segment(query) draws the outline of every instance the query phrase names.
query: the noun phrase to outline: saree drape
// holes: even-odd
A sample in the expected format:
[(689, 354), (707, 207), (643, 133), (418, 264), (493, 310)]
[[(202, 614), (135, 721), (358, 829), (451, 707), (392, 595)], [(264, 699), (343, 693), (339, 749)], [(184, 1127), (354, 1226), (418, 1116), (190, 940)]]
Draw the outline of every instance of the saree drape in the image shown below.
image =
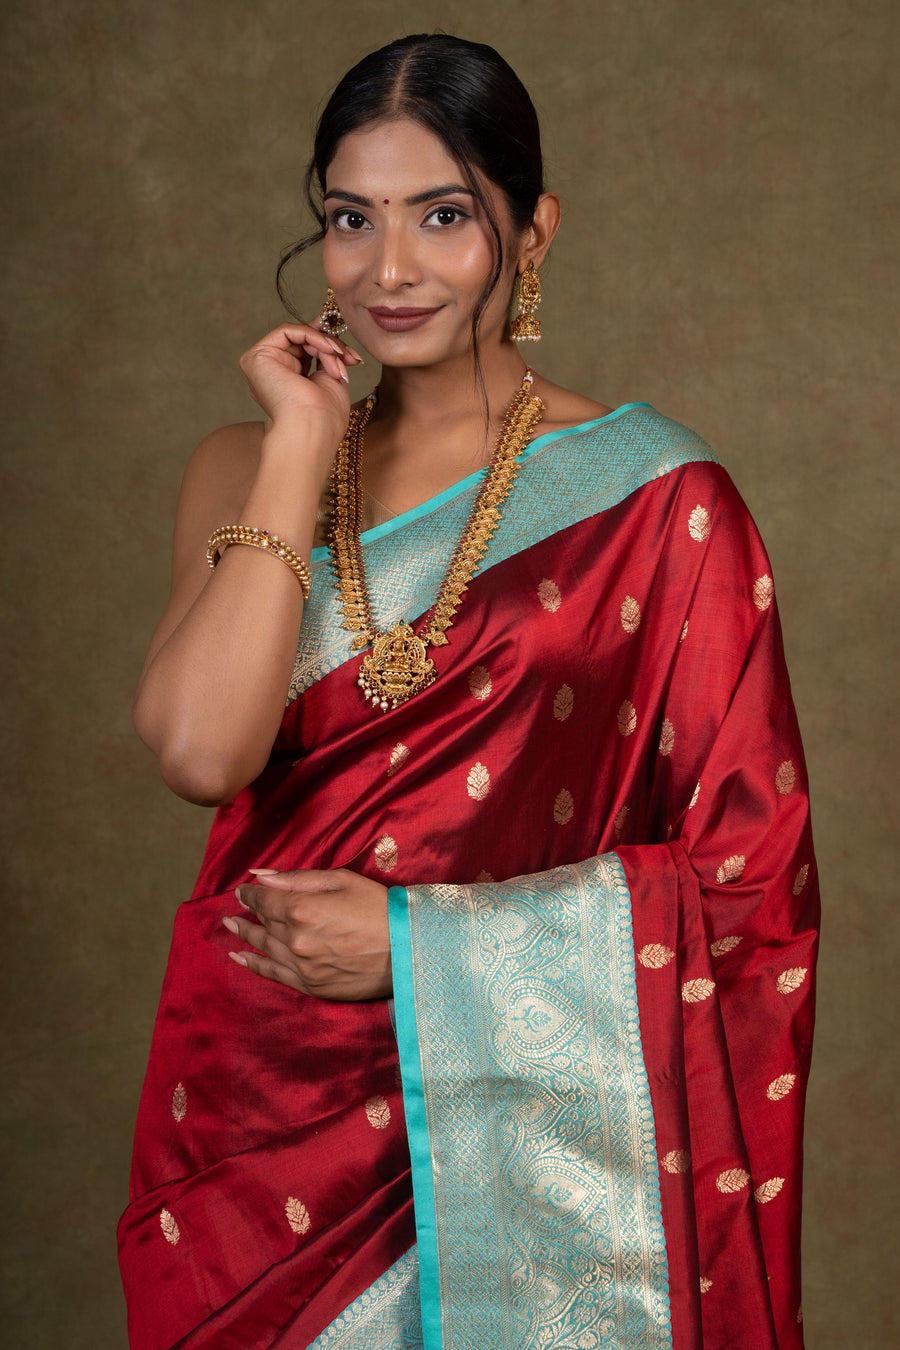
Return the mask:
[[(132, 1346), (159, 1347), (443, 1346), (794, 1347), (802, 1345), (798, 1270), (801, 1124), (811, 1029), (816, 893), (803, 761), (784, 663), (769, 566), (745, 506), (703, 442), (645, 405), (629, 405), (604, 419), (533, 441), (482, 570), (470, 586), (429, 690), (382, 716), (362, 701), (325, 558), (318, 551), (289, 706), (267, 770), (217, 816), (193, 899), (180, 907), (138, 1120), (130, 1204), (119, 1228)], [(250, 867), (350, 867), (390, 885), (397, 1039), (386, 1004), (326, 1004), (254, 977), (226, 959), (234, 941), (220, 925)], [(383, 624), (427, 610), (477, 491), (480, 474), (363, 537), (376, 618)]]

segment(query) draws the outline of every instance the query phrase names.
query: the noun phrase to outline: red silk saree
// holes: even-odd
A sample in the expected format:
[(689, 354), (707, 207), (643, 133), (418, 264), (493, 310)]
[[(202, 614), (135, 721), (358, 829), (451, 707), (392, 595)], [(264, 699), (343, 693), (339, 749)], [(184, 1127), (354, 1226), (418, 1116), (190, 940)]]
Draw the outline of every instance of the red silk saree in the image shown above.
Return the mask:
[[(314, 554), (314, 588), (301, 631), (292, 697), (265, 773), (218, 813), (193, 898), (179, 908), (137, 1126), (130, 1203), (119, 1230), (132, 1347), (428, 1346), (743, 1347), (802, 1347), (798, 1262), (802, 1111), (812, 1023), (816, 888), (803, 764), (766, 556), (741, 499), (702, 441), (644, 405), (627, 405), (603, 419), (533, 440), (482, 570), (469, 587), (431, 687), (392, 712), (377, 715), (361, 697), (324, 552)], [(326, 1004), (250, 975), (226, 958), (235, 941), (221, 925), (249, 868), (349, 867), (390, 885), (397, 1032), (387, 1003)], [(480, 474), (363, 537), (376, 616), (383, 625), (427, 610), (477, 490)]]

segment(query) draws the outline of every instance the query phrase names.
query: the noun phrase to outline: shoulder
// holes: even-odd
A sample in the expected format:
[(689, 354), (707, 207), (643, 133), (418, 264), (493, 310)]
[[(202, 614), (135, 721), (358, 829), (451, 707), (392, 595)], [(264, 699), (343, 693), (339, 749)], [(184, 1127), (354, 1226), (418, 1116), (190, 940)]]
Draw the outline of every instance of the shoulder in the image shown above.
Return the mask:
[(262, 422), (225, 425), (204, 438), (196, 448), (186, 468), (182, 482), (175, 527), (175, 550), (177, 559), (186, 546), (190, 557), (196, 552), (198, 541), (207, 539), (213, 529), (237, 517), (248, 496), (257, 472), (265, 428)]
[(602, 478), (610, 478), (633, 487), (671, 474), (689, 465), (718, 465), (718, 458), (705, 440), (691, 429), (662, 414), (646, 403), (626, 403), (599, 416), (560, 429), (553, 437), (560, 453), (578, 461), (585, 469), (589, 467)]
[(534, 392), (541, 398), (545, 405), (545, 413), (542, 423), (542, 431), (553, 432), (566, 429), (575, 425), (601, 418), (613, 411), (610, 406), (555, 384), (536, 374), (534, 384)]
[(260, 421), (231, 424), (221, 427), (204, 437), (194, 451), (187, 469), (194, 472), (240, 470), (249, 463), (255, 468), (258, 461), (266, 424)]
[(257, 471), (265, 427), (263, 421), (231, 424), (221, 427), (205, 437), (197, 446), (186, 468), (182, 489), (183, 496), (227, 501), (236, 496), (244, 500)]

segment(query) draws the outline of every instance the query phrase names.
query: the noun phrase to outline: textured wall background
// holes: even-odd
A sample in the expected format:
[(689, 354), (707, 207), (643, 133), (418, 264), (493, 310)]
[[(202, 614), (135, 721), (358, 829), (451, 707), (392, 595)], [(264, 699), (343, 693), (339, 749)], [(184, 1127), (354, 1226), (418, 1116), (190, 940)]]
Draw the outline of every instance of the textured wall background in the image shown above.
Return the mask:
[[(5, 349), (6, 665), (4, 860), (4, 1157), (11, 1165), (3, 1209), (4, 1333), (10, 1347), (116, 1350), (126, 1345), (113, 1228), (125, 1201), (130, 1137), (174, 907), (190, 890), (209, 817), (169, 795), (130, 728), (129, 702), (147, 640), (165, 599), (172, 514), (181, 470), (194, 443), (216, 424), (255, 416), (235, 364), (238, 354), (279, 317), (270, 278), (280, 247), (300, 232), (300, 177), (317, 106), (350, 62), (395, 35), (439, 26), (498, 46), (531, 87), (546, 127), (549, 174), (566, 207), (565, 227), (545, 276), (543, 370), (610, 403), (642, 398), (700, 430), (722, 453), (770, 545), (813, 784), (826, 917), (819, 1038), (809, 1110), (805, 1307), (810, 1350), (881, 1350), (898, 1328), (888, 1233), (898, 1197), (889, 1152), (897, 1131), (890, 1083), (889, 944), (897, 882), (897, 741), (885, 707), (897, 673), (895, 433), (900, 8), (890, 0), (603, 0), (459, 0), (300, 6), (281, 0), (6, 0)], [(313, 258), (295, 281), (299, 301), (311, 314), (322, 290)]]

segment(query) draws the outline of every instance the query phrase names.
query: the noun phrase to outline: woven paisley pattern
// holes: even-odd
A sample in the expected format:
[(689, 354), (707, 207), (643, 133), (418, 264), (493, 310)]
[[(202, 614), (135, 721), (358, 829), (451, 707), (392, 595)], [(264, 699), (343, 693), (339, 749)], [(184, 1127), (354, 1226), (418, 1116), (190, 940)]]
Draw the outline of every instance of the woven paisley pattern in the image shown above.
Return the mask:
[(407, 890), (412, 963), (426, 1114), (433, 1158), (443, 1350), (533, 1350), (558, 1346), (653, 1350), (671, 1346), (665, 1255), (652, 1112), (638, 1029), (629, 897), (620, 863), (610, 854), (576, 865), (490, 887), (418, 886)]
[(311, 1344), (308, 1350), (420, 1350), (423, 1344), (418, 1294), (418, 1265), (416, 1251), (414, 1247), (342, 1312)]

